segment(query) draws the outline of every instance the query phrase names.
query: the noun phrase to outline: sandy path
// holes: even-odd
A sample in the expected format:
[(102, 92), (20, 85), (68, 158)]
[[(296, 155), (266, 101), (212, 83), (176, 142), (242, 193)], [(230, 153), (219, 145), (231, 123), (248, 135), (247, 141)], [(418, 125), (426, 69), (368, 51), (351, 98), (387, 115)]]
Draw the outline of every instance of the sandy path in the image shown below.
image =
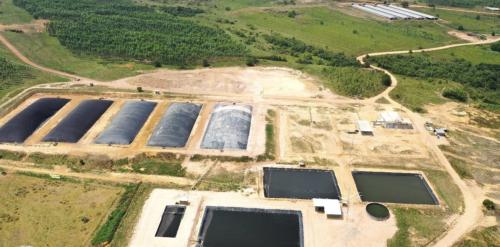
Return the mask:
[(86, 179), (90, 179), (113, 182), (120, 183), (134, 183), (141, 182), (158, 184), (169, 185), (173, 184), (184, 185), (192, 185), (194, 181), (188, 178), (167, 176), (153, 175), (149, 175), (130, 173), (103, 172), (98, 174), (74, 172), (60, 169), (56, 170), (51, 170), (33, 167), (31, 163), (10, 161), (0, 160), (0, 168), (13, 171), (26, 172), (32, 172), (42, 174), (65, 176)]

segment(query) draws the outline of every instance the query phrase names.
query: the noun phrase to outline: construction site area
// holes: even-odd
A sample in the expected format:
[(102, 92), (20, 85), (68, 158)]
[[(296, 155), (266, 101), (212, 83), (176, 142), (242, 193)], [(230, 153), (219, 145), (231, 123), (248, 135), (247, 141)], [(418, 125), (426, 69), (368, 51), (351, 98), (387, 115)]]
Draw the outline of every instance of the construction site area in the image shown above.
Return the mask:
[[(153, 73), (109, 83), (97, 93), (88, 92), (96, 85), (89, 86), (80, 81), (34, 93), (24, 99), (0, 120), (0, 148), (14, 152), (96, 156), (118, 159), (140, 155), (172, 154), (187, 157), (179, 161), (186, 174), (184, 178), (170, 179), (189, 185), (187, 190), (156, 189), (148, 196), (130, 242), (130, 246), (276, 246), (272, 243), (287, 242), (289, 246), (347, 246), (369, 242), (376, 246), (384, 246), (397, 229), (394, 217), (379, 219), (367, 213), (366, 205), (374, 202), (418, 208), (442, 209), (448, 207), (436, 191), (432, 179), (427, 177), (428, 171), (444, 171), (437, 164), (422, 136), (431, 136), (414, 125), (413, 115), (386, 102), (372, 99), (353, 102), (311, 85), (310, 79), (286, 70), (265, 68), (260, 70), (248, 69), (239, 73), (264, 75), (259, 84), (244, 84), (233, 92), (240, 96), (230, 93), (216, 81), (227, 81), (232, 86), (231, 77), (221, 71), (201, 94), (190, 94), (179, 83), (177, 92), (172, 92), (168, 82), (150, 92), (135, 92), (130, 89), (136, 86), (147, 88), (157, 74)], [(266, 76), (272, 81), (275, 73), (288, 76), (301, 93), (297, 96), (285, 96), (282, 89), (269, 86)], [(171, 78), (164, 73), (176, 73), (185, 78), (198, 79), (184, 72), (156, 72), (163, 78)], [(230, 180), (232, 185), (225, 187), (220, 184), (222, 178)], [(224, 237), (229, 230), (239, 237), (228, 239)], [(219, 157), (234, 157), (235, 161), (224, 159)], [(191, 73), (208, 73), (205, 71), (191, 71)]]

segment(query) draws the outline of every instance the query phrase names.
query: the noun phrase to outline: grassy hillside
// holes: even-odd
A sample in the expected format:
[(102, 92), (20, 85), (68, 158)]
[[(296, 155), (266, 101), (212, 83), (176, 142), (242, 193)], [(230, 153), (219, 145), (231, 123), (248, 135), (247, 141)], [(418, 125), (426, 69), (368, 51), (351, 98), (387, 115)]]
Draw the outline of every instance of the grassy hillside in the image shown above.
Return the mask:
[(15, 6), (12, 2), (12, 0), (3, 0), (1, 1), (0, 2), (0, 24), (4, 24), (25, 23), (29, 23), (33, 19), (30, 14), (26, 11), (20, 8)]
[(39, 71), (26, 65), (13, 56), (3, 45), (0, 45), (0, 102), (4, 101), (24, 89), (37, 84), (53, 82), (58, 82), (67, 81), (67, 79), (56, 76), (55, 75)]
[(481, 46), (467, 46), (444, 50), (436, 51), (431, 52), (427, 54), (433, 58), (444, 61), (450, 61), (456, 59), (464, 59), (474, 64), (486, 63), (491, 64), (500, 64), (500, 53), (491, 50), (490, 45), (485, 45)]
[(458, 42), (447, 34), (445, 29), (429, 21), (413, 21), (387, 22), (355, 17), (323, 7), (314, 7), (310, 8), (298, 8), (294, 10), (297, 15), (293, 18), (288, 16), (288, 11), (255, 9), (251, 8), (231, 12), (228, 17), (238, 21), (234, 26), (241, 28), (252, 28), (262, 32), (277, 32), (290, 37), (294, 37), (310, 44), (328, 48), (334, 51), (340, 51), (352, 55), (357, 55), (368, 52), (379, 51), (414, 49), (421, 47), (429, 47)]
[(129, 76), (136, 75), (139, 70), (145, 70), (153, 68), (153, 66), (139, 63), (122, 61), (112, 61), (85, 56), (80, 56), (73, 53), (61, 45), (59, 41), (55, 38), (50, 36), (46, 33), (27, 34), (11, 33), (5, 33), (5, 36), (26, 56), (36, 63), (70, 73), (101, 80), (111, 80)]
[(459, 25), (463, 27), (465, 31), (489, 34), (494, 32), (500, 36), (500, 15), (487, 15), (464, 12), (445, 10), (440, 9), (422, 8), (417, 8), (415, 10), (430, 14), (436, 16), (444, 20), (444, 25), (454, 29), (458, 29)]
[(398, 86), (390, 93), (392, 97), (408, 107), (416, 111), (423, 111), (424, 104), (445, 102), (441, 95), (457, 100), (476, 103), (480, 106), (493, 111), (498, 111), (500, 107), (500, 53), (491, 51), (490, 46), (470, 46), (420, 54), (415, 54), (374, 57), (370, 58), (370, 61), (401, 75)]

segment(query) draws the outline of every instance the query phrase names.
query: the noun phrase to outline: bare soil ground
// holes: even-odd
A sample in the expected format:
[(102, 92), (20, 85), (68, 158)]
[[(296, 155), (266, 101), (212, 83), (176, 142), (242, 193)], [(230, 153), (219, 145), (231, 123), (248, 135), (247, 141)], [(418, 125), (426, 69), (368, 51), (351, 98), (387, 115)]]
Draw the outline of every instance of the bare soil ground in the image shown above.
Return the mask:
[(184, 195), (185, 191), (155, 189), (145, 205), (131, 241), (131, 246), (195, 246), (202, 219), (203, 213), (206, 206), (217, 206), (278, 209), (298, 210), (302, 212), (304, 232), (304, 240), (305, 246), (325, 247), (338, 246), (356, 246), (360, 243), (371, 243), (371, 246), (385, 246), (386, 242), (396, 231), (396, 223), (394, 218), (384, 221), (376, 221), (368, 216), (363, 205), (356, 205), (348, 209), (344, 208), (344, 219), (329, 219), (322, 213), (316, 212), (310, 200), (295, 200), (292, 204), (289, 200), (267, 199), (261, 198), (256, 194), (246, 196), (237, 192), (206, 192), (192, 191), (187, 193), (190, 202), (182, 221), (176, 238), (153, 238), (165, 206), (174, 204), (177, 196)]

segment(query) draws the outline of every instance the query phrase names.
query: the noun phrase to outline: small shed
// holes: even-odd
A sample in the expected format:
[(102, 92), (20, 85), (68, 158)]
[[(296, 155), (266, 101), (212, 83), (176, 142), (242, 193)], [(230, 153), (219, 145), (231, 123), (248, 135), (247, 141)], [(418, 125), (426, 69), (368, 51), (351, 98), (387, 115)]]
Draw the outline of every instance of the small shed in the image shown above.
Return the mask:
[(329, 218), (330, 216), (337, 217), (342, 216), (342, 209), (340, 201), (336, 199), (331, 199), (313, 198), (313, 202), (314, 206), (317, 211), (321, 211), (324, 212)]
[(359, 132), (363, 135), (373, 135), (373, 128), (370, 123), (369, 121), (363, 120), (358, 120), (356, 125)]
[(405, 118), (402, 118), (397, 112), (393, 111), (384, 111), (379, 114), (379, 118), (377, 119), (376, 123), (383, 126), (385, 128), (408, 129), (413, 129), (412, 123), (409, 119)]

